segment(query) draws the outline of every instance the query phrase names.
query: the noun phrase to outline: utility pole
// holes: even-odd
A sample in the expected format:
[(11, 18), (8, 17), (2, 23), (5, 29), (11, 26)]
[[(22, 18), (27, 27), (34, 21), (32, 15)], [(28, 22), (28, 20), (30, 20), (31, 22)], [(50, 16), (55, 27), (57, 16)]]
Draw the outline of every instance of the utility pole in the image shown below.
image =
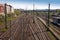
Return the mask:
[(33, 15), (34, 13), (34, 9), (35, 5), (33, 3)]
[(26, 16), (28, 13), (27, 7), (26, 6)]
[(11, 25), (12, 19), (12, 15), (11, 10), (12, 12), (12, 7), (13, 6), (9, 5), (10, 9), (10, 40), (14, 40), (14, 34), (12, 37), (12, 30)]
[(4, 9), (5, 15), (5, 27), (7, 30), (7, 7), (6, 9), (7, 4), (5, 2), (5, 11)]
[(35, 23), (34, 18), (34, 9), (35, 5), (33, 3), (33, 14), (32, 12), (33, 18), (33, 23)]
[(48, 5), (48, 27), (49, 25), (50, 21), (49, 23), (50, 13), (50, 2)]

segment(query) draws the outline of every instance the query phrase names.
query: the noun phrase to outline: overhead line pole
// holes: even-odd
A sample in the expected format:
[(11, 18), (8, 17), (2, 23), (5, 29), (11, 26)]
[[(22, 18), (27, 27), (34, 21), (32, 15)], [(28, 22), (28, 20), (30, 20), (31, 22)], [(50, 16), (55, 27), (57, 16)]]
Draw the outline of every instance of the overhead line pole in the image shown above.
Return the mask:
[(33, 15), (34, 13), (34, 9), (35, 5), (33, 3)]
[(48, 27), (49, 25), (50, 21), (49, 23), (50, 13), (50, 2), (48, 5)]
[(5, 27), (7, 30), (7, 10), (6, 6), (7, 4), (5, 2), (5, 11), (4, 9), (5, 15)]
[(32, 12), (33, 18), (33, 24), (35, 22), (34, 19), (34, 9), (35, 5), (33, 3), (33, 14)]

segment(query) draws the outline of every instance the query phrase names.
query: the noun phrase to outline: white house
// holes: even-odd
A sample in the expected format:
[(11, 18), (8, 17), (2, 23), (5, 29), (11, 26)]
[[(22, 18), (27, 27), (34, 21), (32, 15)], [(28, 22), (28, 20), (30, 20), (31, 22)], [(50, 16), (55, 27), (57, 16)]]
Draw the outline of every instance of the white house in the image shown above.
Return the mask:
[(14, 8), (10, 5), (6, 4), (6, 10), (5, 9), (5, 4), (0, 4), (0, 16), (1, 14), (4, 15), (5, 11), (8, 13), (6, 14), (13, 13), (14, 13)]

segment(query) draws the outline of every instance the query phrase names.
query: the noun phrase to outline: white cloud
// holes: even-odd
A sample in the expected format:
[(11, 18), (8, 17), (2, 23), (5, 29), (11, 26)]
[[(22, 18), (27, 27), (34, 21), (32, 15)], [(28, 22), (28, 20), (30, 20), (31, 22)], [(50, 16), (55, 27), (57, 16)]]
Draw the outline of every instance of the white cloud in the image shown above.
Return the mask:
[(51, 9), (60, 9), (60, 5), (58, 5), (52, 4), (51, 7)]
[[(13, 6), (14, 8), (18, 8), (19, 9), (20, 8), (30, 10), (34, 9), (33, 8), (33, 4), (29, 4), (23, 3), (7, 3)], [(34, 10), (35, 9), (48, 9), (48, 4), (35, 4)], [(60, 6), (58, 5), (52, 5), (51, 3), (51, 9), (60, 9)]]

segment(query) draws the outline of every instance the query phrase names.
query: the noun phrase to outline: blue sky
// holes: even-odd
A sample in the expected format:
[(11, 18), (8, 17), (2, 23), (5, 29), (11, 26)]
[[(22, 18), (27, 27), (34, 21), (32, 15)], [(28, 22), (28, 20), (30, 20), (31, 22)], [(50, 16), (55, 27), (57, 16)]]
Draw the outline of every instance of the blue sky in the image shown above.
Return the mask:
[(0, 3), (6, 3), (11, 5), (15, 8), (19, 8), (26, 9), (33, 9), (33, 4), (35, 4), (35, 9), (47, 9), (48, 7), (49, 2), (51, 5), (51, 9), (60, 9), (60, 5), (58, 4), (60, 4), (60, 0), (0, 0)]

